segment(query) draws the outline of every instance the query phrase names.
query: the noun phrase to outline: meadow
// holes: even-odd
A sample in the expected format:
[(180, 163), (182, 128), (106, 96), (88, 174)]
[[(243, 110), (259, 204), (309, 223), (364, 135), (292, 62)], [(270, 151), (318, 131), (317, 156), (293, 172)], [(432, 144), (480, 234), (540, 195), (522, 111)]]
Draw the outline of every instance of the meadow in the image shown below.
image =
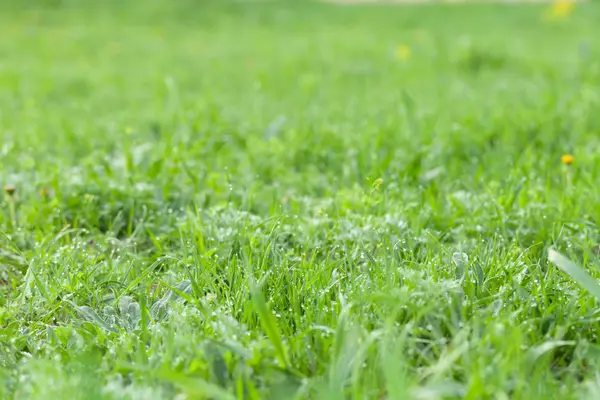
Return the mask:
[(580, 275), (583, 268), (596, 279), (600, 262), (600, 4), (592, 2), (567, 7), (544, 4), (340, 5), (294, 1), (116, 1), (90, 2), (38, 0), (0, 2), (0, 276), (0, 399), (575, 399), (600, 399), (600, 313), (591, 278)]

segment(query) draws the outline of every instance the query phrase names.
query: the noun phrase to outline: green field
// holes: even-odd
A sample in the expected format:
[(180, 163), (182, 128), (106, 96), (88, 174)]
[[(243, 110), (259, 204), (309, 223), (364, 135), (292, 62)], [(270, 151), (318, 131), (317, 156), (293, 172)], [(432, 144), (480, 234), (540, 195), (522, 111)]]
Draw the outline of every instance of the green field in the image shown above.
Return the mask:
[[(300, 2), (160, 1), (37, 1), (0, 3), (0, 188), (0, 301), (0, 399), (8, 399), (544, 399), (600, 399), (600, 309), (591, 292), (579, 284), (547, 260), (551, 247), (600, 278), (600, 3), (581, 4), (563, 18), (545, 19), (547, 5), (345, 6)], [(564, 154), (573, 154), (573, 164), (560, 162)], [(557, 262), (576, 276), (570, 263)]]

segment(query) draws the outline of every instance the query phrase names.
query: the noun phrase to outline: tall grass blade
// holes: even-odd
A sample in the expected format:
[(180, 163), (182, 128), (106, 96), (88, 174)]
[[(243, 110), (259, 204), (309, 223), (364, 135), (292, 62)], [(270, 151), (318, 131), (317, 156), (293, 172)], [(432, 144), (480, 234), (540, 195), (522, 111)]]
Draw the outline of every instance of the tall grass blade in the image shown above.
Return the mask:
[(548, 249), (548, 260), (553, 264), (572, 278), (576, 282), (584, 288), (591, 294), (599, 300), (600, 300), (600, 286), (590, 274), (581, 267), (577, 265), (563, 255), (552, 249)]
[(278, 360), (282, 366), (289, 367), (290, 364), (288, 354), (285, 346), (283, 342), (283, 338), (278, 326), (276, 320), (270, 311), (264, 296), (259, 286), (254, 281), (250, 281), (250, 285), (252, 301), (261, 323), (264, 330), (275, 349)]

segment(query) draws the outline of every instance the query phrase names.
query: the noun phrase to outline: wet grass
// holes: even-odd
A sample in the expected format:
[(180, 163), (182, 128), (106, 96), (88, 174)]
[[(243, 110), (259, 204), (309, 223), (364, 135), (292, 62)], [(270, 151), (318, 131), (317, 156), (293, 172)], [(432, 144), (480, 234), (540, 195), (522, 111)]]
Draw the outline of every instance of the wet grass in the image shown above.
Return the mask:
[[(0, 5), (0, 184), (6, 187), (0, 209), (0, 397), (8, 399), (274, 399), (297, 398), (326, 399), (494, 399), (597, 398), (600, 392), (597, 300), (547, 261), (548, 248), (555, 248), (597, 277), (600, 209), (600, 117), (600, 48), (597, 38), (598, 5), (582, 4), (567, 18), (547, 22), (543, 5), (379, 6), (340, 7), (305, 3), (127, 2), (77, 3), (40, 1), (26, 6), (8, 2)], [(572, 164), (561, 163), (563, 153), (575, 156)]]

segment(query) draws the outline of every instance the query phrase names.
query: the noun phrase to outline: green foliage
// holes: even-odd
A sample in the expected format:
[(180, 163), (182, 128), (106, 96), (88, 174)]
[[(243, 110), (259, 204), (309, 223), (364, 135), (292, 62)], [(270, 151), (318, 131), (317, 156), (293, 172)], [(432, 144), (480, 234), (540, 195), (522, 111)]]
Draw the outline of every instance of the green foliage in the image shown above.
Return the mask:
[[(0, 399), (493, 399), (597, 398), (600, 393), (598, 331), (599, 158), (600, 52), (596, 39), (599, 4), (577, 4), (569, 18), (545, 21), (543, 5), (343, 6), (306, 2), (128, 1), (86, 2), (62, 1), (0, 2), (0, 186), (10, 185), (0, 197)], [(572, 165), (560, 163), (563, 153), (575, 156)]]

